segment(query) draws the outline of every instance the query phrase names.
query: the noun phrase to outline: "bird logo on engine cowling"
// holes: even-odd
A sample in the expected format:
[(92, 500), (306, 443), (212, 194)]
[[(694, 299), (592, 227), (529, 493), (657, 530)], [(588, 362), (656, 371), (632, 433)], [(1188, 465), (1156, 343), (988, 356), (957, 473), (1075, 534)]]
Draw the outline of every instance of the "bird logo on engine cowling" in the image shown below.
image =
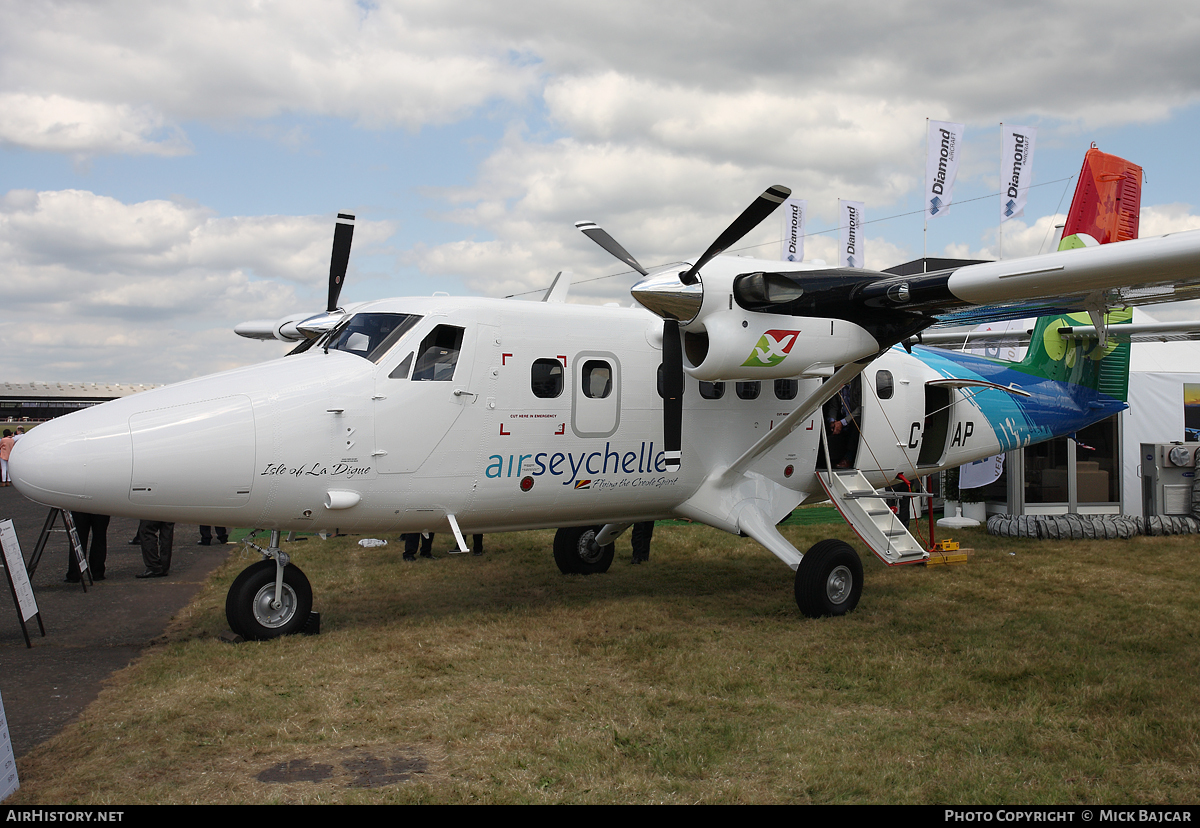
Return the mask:
[(790, 352), (800, 331), (796, 330), (779, 330), (775, 329), (764, 332), (750, 355), (742, 365), (746, 367), (773, 367), (782, 362)]

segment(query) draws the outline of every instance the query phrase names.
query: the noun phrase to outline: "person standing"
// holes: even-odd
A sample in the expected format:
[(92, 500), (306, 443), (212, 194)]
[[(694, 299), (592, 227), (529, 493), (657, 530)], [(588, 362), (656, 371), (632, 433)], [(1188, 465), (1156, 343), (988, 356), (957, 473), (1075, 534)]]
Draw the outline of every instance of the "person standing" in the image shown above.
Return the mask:
[(406, 561), (415, 561), (419, 544), (421, 557), (433, 559), (433, 555), (431, 550), (434, 534), (433, 532), (423, 536), (422, 533), (407, 533), (401, 536), (405, 542), (405, 550), (402, 557)]
[(861, 376), (856, 376), (839, 390), (838, 394), (826, 405), (827, 426), (829, 437), (829, 449), (832, 461), (837, 468), (850, 468), (855, 462), (859, 440), (859, 424), (862, 416), (861, 399)]
[[(84, 550), (93, 581), (105, 580), (105, 574), (107, 550), (107, 531), (111, 516), (72, 511), (71, 515), (75, 524), (81, 547)], [(68, 547), (68, 572), (64, 581), (74, 583), (80, 582), (81, 575), (74, 551)], [(89, 535), (91, 539), (91, 546), (89, 551)]]
[(10, 478), (8, 465), (10, 455), (15, 443), (11, 430), (4, 429), (2, 438), (0, 436), (0, 486), (7, 487), (10, 485)]
[(652, 537), (654, 528), (654, 521), (647, 521), (634, 524), (631, 535), (632, 555), (631, 564), (639, 564), (643, 562), (648, 562)]
[(135, 577), (140, 578), (166, 577), (169, 573), (172, 551), (174, 523), (144, 520), (140, 522), (137, 536), (140, 540), (144, 563), (146, 568), (144, 572)]
[[(197, 545), (208, 546), (212, 545), (212, 531), (213, 527), (200, 524), (199, 529), (200, 539)], [(215, 526), (218, 545), (225, 545), (228, 541), (228, 532), (226, 527)]]

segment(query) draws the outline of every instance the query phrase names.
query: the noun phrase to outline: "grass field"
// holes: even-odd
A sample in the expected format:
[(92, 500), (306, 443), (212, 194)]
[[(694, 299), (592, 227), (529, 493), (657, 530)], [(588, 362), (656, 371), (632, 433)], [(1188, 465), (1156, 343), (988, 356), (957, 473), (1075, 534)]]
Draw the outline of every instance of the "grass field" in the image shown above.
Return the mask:
[[(887, 569), (865, 553), (866, 587), (858, 611), (842, 619), (806, 620), (795, 607), (790, 571), (757, 545), (701, 526), (659, 526), (649, 565), (629, 566), (627, 536), (618, 541), (618, 559), (607, 576), (562, 576), (552, 563), (550, 531), (490, 536), (485, 557), (445, 556), (446, 538), (438, 536), (437, 561), (400, 562), (401, 548), (361, 549), (354, 538), (298, 543), (288, 550), (313, 581), (323, 634), (240, 646), (222, 643), (224, 590), (251, 558), (232, 559), (174, 624), (165, 641), (115, 677), (79, 720), (20, 763), (22, 789), (6, 804), (411, 802), (434, 803), (784, 802), (793, 803), (1194, 803), (1200, 800), (1200, 581), (1195, 538), (1059, 543), (991, 538), (980, 532), (955, 533), (975, 553), (963, 567)], [(825, 536), (851, 537), (843, 525), (795, 525), (784, 530), (801, 550)]]

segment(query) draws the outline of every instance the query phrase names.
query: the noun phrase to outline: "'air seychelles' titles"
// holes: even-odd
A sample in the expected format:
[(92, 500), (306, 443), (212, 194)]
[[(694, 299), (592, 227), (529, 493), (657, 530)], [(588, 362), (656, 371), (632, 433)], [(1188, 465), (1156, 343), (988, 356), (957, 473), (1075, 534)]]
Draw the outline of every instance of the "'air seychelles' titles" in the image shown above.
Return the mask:
[(528, 467), (528, 473), (535, 477), (547, 474), (557, 477), (564, 477), (563, 485), (572, 485), (582, 473), (587, 475), (663, 473), (667, 471), (664, 451), (654, 452), (654, 443), (642, 441), (637, 451), (622, 452), (611, 450), (611, 444), (607, 441), (603, 451), (581, 452), (542, 452), (518, 455), (491, 455), (484, 474), (489, 478), (520, 476)]

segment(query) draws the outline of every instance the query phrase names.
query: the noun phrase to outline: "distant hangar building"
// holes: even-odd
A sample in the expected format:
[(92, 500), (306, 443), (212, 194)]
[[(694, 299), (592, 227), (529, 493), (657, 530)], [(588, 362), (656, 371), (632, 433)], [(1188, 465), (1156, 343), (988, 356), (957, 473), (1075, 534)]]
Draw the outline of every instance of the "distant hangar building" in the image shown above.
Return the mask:
[(27, 383), (5, 382), (0, 384), (0, 422), (40, 422), (159, 386), (150, 384), (50, 382), (33, 382)]

